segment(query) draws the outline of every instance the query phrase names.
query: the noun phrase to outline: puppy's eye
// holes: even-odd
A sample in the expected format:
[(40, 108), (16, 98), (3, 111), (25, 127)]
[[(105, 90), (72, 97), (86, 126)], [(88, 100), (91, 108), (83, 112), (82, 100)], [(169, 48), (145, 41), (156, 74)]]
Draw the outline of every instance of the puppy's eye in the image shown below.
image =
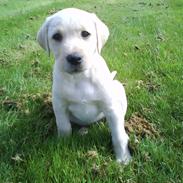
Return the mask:
[(86, 31), (82, 31), (81, 34), (82, 37), (85, 38), (89, 37), (90, 35), (90, 33)]
[(52, 37), (55, 41), (59, 41), (59, 43), (62, 39), (62, 34), (60, 33), (55, 33)]

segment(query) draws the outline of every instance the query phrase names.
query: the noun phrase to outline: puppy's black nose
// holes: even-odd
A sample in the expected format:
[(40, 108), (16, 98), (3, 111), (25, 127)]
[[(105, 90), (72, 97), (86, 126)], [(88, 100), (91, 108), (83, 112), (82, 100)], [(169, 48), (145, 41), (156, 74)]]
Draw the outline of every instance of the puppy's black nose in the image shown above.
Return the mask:
[(67, 55), (66, 59), (69, 63), (73, 65), (77, 65), (81, 64), (82, 60), (82, 58), (76, 54), (71, 54)]

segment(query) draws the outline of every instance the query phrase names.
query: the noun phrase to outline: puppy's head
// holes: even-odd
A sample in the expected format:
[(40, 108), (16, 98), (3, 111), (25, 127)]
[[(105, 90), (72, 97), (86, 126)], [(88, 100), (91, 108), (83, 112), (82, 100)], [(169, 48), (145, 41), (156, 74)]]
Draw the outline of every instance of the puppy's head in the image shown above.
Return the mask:
[(93, 58), (95, 54), (100, 54), (102, 48), (106, 42), (109, 35), (109, 31), (106, 25), (94, 14), (83, 11), (78, 9), (73, 8), (69, 8), (60, 11), (49, 17), (45, 21), (41, 27), (37, 35), (37, 39), (42, 48), (44, 48), (49, 54), (51, 50), (55, 57), (56, 63), (58, 61), (62, 71), (70, 73), (81, 72), (91, 67)]

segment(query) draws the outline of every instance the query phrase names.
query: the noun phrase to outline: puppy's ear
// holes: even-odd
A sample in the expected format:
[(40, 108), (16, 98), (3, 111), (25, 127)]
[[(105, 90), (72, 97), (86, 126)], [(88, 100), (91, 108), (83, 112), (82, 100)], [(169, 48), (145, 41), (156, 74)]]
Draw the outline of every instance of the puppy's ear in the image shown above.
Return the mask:
[(50, 54), (50, 50), (48, 38), (48, 28), (50, 20), (50, 17), (48, 17), (42, 25), (37, 34), (37, 40), (41, 47), (48, 52), (49, 56)]
[(94, 22), (96, 31), (97, 43), (97, 49), (100, 54), (102, 48), (105, 44), (109, 36), (109, 31), (107, 26), (94, 14), (92, 14), (93, 18), (94, 18)]

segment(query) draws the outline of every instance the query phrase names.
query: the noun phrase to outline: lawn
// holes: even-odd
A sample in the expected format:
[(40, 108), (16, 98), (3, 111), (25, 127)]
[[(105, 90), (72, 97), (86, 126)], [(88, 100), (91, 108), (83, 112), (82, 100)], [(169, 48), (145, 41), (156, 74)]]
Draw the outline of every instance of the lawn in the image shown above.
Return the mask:
[[(70, 0), (11, 0), (0, 0), (0, 131), (0, 182), (4, 183), (33, 182), (80, 183), (107, 182), (116, 183), (120, 182), (137, 183), (183, 183), (183, 177), (183, 57), (183, 0), (80, 0), (76, 1)], [(126, 117), (127, 123), (126, 127), (130, 137), (130, 144), (133, 154), (133, 160), (129, 165), (125, 166), (116, 163), (111, 141), (111, 136), (107, 124), (103, 121), (90, 127), (87, 134), (83, 135), (78, 133), (79, 127), (74, 127), (72, 138), (57, 139), (55, 120), (51, 105), (51, 92), (53, 56), (49, 57), (40, 47), (36, 41), (36, 35), (39, 28), (47, 16), (65, 7), (76, 7), (96, 13), (108, 26), (110, 30), (110, 37), (102, 53), (110, 69), (118, 71), (117, 79), (124, 83), (128, 100), (128, 109)]]

